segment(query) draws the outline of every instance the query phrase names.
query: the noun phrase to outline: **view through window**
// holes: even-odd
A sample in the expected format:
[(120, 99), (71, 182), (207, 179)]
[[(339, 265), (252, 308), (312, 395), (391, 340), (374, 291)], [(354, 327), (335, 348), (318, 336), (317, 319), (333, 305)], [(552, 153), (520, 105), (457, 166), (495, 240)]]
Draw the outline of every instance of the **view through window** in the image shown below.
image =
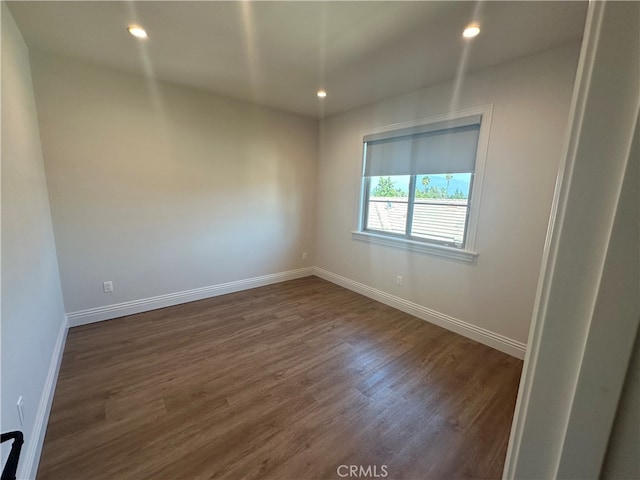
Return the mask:
[(366, 229), (392, 234), (418, 238), (437, 243), (459, 247), (464, 245), (469, 205), (469, 199), (473, 173), (415, 175), (385, 176), (367, 177)]

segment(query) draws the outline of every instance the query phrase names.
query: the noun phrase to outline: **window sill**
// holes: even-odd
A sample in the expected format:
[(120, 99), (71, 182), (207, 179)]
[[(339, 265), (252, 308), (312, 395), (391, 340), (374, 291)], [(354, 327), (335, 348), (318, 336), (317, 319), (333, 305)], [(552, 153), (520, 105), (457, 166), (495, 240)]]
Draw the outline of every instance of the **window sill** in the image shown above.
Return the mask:
[(368, 232), (352, 231), (352, 238), (359, 241), (398, 248), (406, 250), (454, 260), (467, 263), (474, 263), (479, 253), (466, 250), (457, 249), (457, 248), (438, 245), (426, 243), (400, 238), (391, 237)]

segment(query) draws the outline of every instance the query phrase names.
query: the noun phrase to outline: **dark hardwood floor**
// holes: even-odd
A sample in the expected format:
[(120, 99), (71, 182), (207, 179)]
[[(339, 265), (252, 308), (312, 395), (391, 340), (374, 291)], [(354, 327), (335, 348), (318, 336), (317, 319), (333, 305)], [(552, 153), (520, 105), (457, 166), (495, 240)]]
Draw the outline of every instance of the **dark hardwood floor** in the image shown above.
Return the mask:
[(264, 478), (269, 479), (339, 479), (339, 465), (371, 466), (369, 478), (386, 472), (389, 479), (497, 478), (501, 476), (522, 362), (509, 356), (320, 279), (306, 278), (71, 329), (68, 336), (38, 474), (40, 480)]

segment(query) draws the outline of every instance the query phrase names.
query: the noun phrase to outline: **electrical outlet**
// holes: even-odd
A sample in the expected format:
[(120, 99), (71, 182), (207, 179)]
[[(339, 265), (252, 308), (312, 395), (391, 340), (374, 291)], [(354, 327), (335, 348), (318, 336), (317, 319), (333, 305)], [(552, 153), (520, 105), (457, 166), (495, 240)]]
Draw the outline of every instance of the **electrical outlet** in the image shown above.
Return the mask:
[(401, 286), (403, 283), (403, 277), (398, 275), (397, 277), (396, 275), (396, 284), (397, 286)]
[(302, 255), (302, 260), (307, 260), (307, 252), (303, 252)]
[(103, 289), (104, 293), (112, 293), (113, 291), (113, 282), (111, 281), (107, 281), (103, 282)]
[(17, 407), (20, 424), (22, 427), (24, 424), (24, 417), (23, 404), (24, 404), (22, 395), (21, 397), (20, 395), (17, 401)]

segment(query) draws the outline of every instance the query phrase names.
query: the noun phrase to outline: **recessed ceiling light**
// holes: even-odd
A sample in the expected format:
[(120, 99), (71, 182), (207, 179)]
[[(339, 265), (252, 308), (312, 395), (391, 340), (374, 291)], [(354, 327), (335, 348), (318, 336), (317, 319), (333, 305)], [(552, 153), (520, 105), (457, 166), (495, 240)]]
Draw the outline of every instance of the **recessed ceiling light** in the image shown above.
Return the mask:
[(479, 26), (474, 24), (475, 25), (470, 25), (464, 29), (463, 33), (463, 37), (468, 38), (472, 38), (476, 36), (480, 33), (480, 29)]
[(317, 96), (320, 98), (325, 98), (327, 95), (326, 91), (322, 90), (320, 90), (317, 92)]
[(127, 29), (130, 34), (138, 38), (146, 38), (148, 37), (147, 32), (141, 27), (136, 25), (132, 25), (127, 28)]

